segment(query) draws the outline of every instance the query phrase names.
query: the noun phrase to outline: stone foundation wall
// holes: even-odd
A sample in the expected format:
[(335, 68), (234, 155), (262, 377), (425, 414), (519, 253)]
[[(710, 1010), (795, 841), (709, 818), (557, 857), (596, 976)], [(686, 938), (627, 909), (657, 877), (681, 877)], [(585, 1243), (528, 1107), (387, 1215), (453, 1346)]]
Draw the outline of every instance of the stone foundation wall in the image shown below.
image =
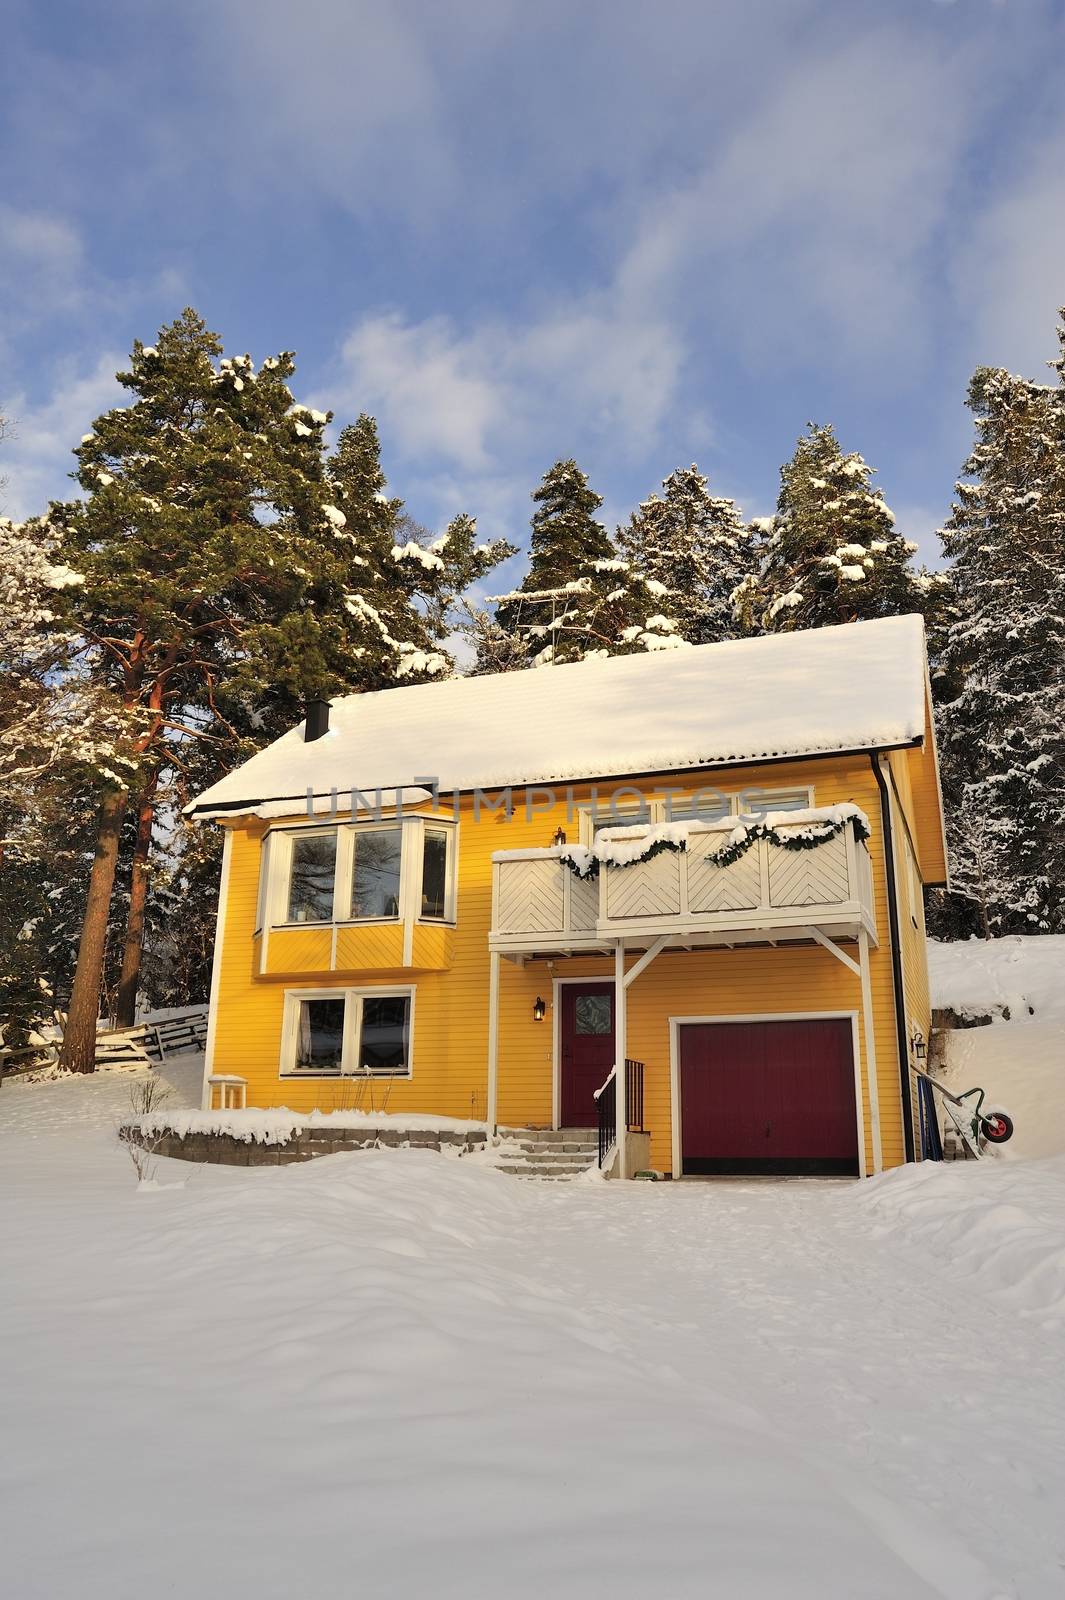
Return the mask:
[(170, 1132), (145, 1137), (136, 1127), (126, 1126), (120, 1130), (120, 1137), (148, 1148), (155, 1154), (191, 1162), (248, 1166), (286, 1165), (336, 1153), (381, 1147), (425, 1148), (438, 1151), (445, 1147), (462, 1154), (486, 1147), (487, 1134), (483, 1131), (462, 1132), (443, 1130), (401, 1130), (381, 1128), (310, 1128), (298, 1130), (286, 1141), (268, 1144), (242, 1140), (226, 1133), (196, 1133), (184, 1135)]

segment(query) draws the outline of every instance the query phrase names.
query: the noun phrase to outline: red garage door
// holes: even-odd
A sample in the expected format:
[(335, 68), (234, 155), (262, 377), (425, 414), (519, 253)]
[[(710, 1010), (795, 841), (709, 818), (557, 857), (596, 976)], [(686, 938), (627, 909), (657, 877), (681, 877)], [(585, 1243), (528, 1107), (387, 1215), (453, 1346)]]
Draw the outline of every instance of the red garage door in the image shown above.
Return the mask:
[(689, 1024), (680, 1027), (681, 1140), (683, 1173), (769, 1173), (858, 1174), (852, 1023), (844, 1018), (795, 1021)]

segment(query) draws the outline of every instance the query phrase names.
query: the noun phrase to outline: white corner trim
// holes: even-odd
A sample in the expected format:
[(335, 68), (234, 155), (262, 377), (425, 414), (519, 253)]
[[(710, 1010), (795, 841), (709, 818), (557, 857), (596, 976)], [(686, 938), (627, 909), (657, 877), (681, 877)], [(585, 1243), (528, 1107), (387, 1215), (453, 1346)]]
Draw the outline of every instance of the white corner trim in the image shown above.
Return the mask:
[(223, 850), (215, 931), (208, 1013), (208, 1024), (205, 1045), (203, 1078), (201, 1092), (201, 1109), (209, 1109), (209, 1078), (213, 1072), (218, 1010), (218, 1001), (227, 909), (233, 838), (233, 830), (226, 828), (224, 832)]

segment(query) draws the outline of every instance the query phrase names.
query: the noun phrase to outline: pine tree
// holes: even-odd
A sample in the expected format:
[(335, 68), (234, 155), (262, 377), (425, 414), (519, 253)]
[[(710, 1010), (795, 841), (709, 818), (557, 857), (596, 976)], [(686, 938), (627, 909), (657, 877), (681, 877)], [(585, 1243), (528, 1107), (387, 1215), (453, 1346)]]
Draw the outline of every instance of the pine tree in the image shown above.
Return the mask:
[(671, 610), (683, 638), (692, 645), (734, 638), (739, 630), (734, 613), (733, 593), (753, 568), (753, 535), (743, 522), (734, 501), (709, 495), (706, 478), (694, 463), (686, 469), (677, 469), (662, 481), (662, 494), (654, 494), (642, 503), (618, 534), (619, 547), (639, 574), (662, 583), (672, 596)]
[[(70, 618), (95, 681), (119, 702), (136, 743), (136, 780), (112, 783), (103, 794), (63, 1056), (65, 1065), (88, 1071), (116, 871), (129, 848), (128, 916), (117, 999), (118, 1021), (133, 1021), (161, 807), (172, 852), (188, 855), (176, 812), (193, 770), (209, 782), (299, 717), (305, 698), (440, 675), (453, 669), (437, 638), (454, 597), (448, 586), (487, 571), (508, 547), (474, 546), (468, 518), (427, 551), (393, 543), (401, 506), (385, 500), (373, 420), (359, 419), (327, 468), (322, 445), (328, 415), (295, 403), (287, 382), (294, 369), (291, 353), (268, 357), (257, 370), (249, 356), (223, 357), (221, 343), (194, 312), (187, 311), (150, 346), (135, 343), (130, 370), (118, 375), (134, 402), (101, 416), (76, 451), (83, 500), (52, 508), (65, 556), (85, 579), (70, 602)], [(193, 749), (212, 752), (206, 774)]]
[(46, 523), (18, 526), (0, 518), (0, 1036), (11, 1046), (19, 1046), (51, 1007), (63, 918), (77, 874), (78, 833), (87, 819), (93, 788), (108, 777), (132, 770), (129, 750), (123, 747), (122, 722), (114, 707), (76, 668), (76, 640), (58, 626), (56, 612), (64, 593), (79, 584), (80, 576), (56, 558), (56, 538)]
[(663, 583), (634, 569), (631, 563), (618, 557), (602, 525), (594, 519), (603, 499), (589, 487), (586, 476), (572, 460), (555, 463), (534, 493), (530, 570), (517, 591), (495, 597), (496, 615), (473, 611), (467, 633), (478, 649), (475, 671), (481, 673), (583, 660), (587, 658), (675, 648), (685, 643), (672, 612), (672, 596)]
[(119, 1020), (130, 1021), (138, 983), (154, 824), (161, 795), (186, 765), (188, 744), (201, 740), (236, 759), (257, 732), (261, 739), (295, 720), (304, 697), (356, 686), (367, 629), (359, 603), (360, 560), (322, 463), (325, 414), (294, 404), (287, 382), (294, 369), (290, 353), (270, 357), (256, 370), (249, 356), (223, 358), (220, 342), (193, 312), (187, 311), (150, 346), (135, 344), (130, 370), (118, 375), (134, 401), (99, 418), (76, 452), (84, 500), (53, 508), (52, 523), (61, 529), (64, 556), (85, 580), (71, 595), (71, 626), (83, 641), (95, 680), (121, 703), (136, 741), (138, 772), (134, 784), (115, 783), (102, 795), (95, 852), (63, 1054), (64, 1065), (90, 1071), (108, 917), (127, 808), (132, 798), (135, 821), (127, 930), (119, 997)]
[(791, 460), (781, 470), (781, 486), (775, 516), (753, 524), (761, 539), (761, 570), (740, 583), (734, 601), (738, 618), (748, 630), (789, 631), (925, 610), (930, 580), (909, 565), (917, 547), (896, 533), (893, 516), (879, 489), (871, 487), (872, 470), (858, 453), (844, 454), (831, 427), (810, 424)]
[(967, 398), (975, 420), (976, 438), (942, 540), (951, 566), (952, 613), (938, 665), (940, 742), (955, 894), (937, 920), (938, 931), (985, 933), (1065, 931), (1065, 313), (1063, 309), (1057, 385), (1038, 384), (996, 368), (976, 371)]

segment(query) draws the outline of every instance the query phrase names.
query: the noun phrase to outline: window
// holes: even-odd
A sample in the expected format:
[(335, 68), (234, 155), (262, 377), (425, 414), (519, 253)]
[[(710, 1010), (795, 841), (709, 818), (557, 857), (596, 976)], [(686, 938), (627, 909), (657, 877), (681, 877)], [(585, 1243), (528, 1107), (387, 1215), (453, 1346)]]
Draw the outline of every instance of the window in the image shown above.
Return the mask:
[(579, 814), (581, 843), (591, 846), (595, 833), (602, 829), (647, 824), (657, 819), (655, 815), (655, 804), (651, 802), (640, 803), (634, 797), (620, 799), (615, 807), (609, 805), (582, 809)]
[(335, 827), (277, 828), (267, 833), (262, 842), (256, 932), (268, 927), (310, 924), (399, 921), (411, 924), (419, 918), (450, 922), (454, 915), (455, 826), (412, 815), (392, 823), (342, 823)]
[(333, 916), (334, 884), (336, 857), (336, 832), (325, 834), (308, 834), (297, 836), (292, 839), (286, 921), (290, 923), (330, 922)]
[(728, 796), (708, 790), (688, 796), (671, 796), (665, 803), (663, 820), (673, 822), (687, 821), (710, 822), (718, 821), (730, 815), (730, 802)]
[(410, 1077), (413, 991), (349, 990), (293, 991), (286, 994), (281, 1067), (282, 1075)]
[(381, 920), (398, 918), (400, 909), (402, 843), (401, 827), (355, 831), (353, 842), (353, 861), (350, 918), (361, 920)]
[(579, 1035), (609, 1035), (612, 1031), (612, 999), (610, 995), (585, 994), (576, 996), (574, 1004), (574, 1021), (575, 1033)]
[(743, 790), (735, 799), (735, 810), (742, 816), (764, 816), (772, 812), (802, 810), (811, 807), (813, 803), (811, 791), (806, 787), (787, 790), (757, 789)]
[(807, 809), (813, 805), (813, 791), (808, 786), (781, 790), (753, 788), (736, 793), (721, 792), (711, 783), (689, 794), (669, 792), (646, 798), (642, 806), (627, 788), (621, 790), (617, 806), (613, 808), (601, 802), (596, 809), (586, 808), (580, 812), (580, 839), (582, 844), (591, 845), (596, 831), (603, 828), (639, 824), (657, 824), (665, 822), (716, 822), (732, 816), (764, 816), (771, 812)]
[(294, 1069), (301, 1071), (322, 1072), (339, 1071), (342, 1063), (345, 1014), (345, 1000), (341, 997), (308, 999), (299, 1002)]
[(447, 830), (425, 827), (423, 839), (420, 916), (425, 919), (442, 920), (447, 917), (448, 881), (448, 846), (449, 834)]
[(361, 1017), (356, 1070), (375, 1075), (405, 1074), (408, 1069), (410, 1000), (408, 996), (365, 997), (361, 1003)]

